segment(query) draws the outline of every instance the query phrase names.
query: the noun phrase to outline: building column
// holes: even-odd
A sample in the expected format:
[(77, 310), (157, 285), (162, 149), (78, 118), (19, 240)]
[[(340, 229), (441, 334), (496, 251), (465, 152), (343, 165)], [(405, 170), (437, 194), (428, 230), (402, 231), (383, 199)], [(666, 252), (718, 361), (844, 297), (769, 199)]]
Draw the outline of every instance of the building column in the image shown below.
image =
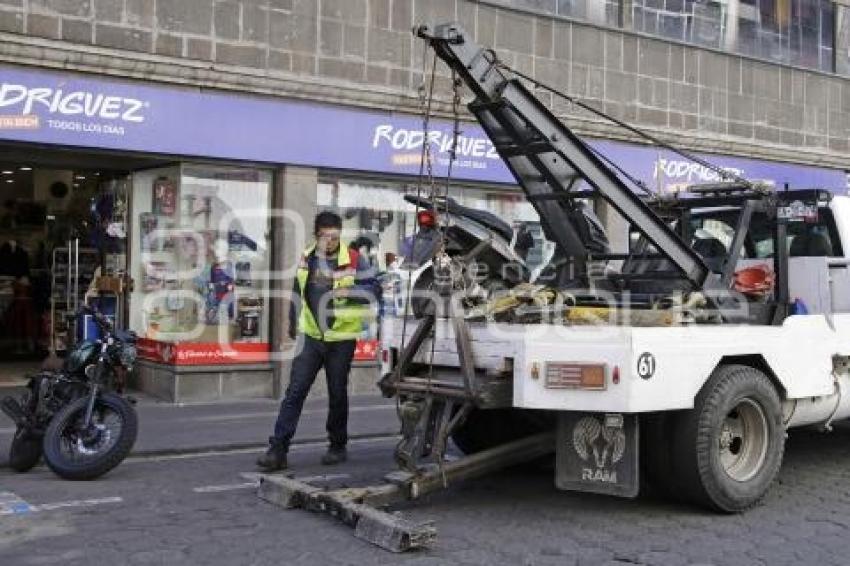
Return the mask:
[(600, 198), (595, 207), (595, 211), (601, 222), (609, 239), (610, 248), (612, 253), (628, 253), (629, 243), (629, 223), (610, 205), (605, 201)]
[(289, 375), (290, 361), (279, 354), (292, 348), (292, 342), (288, 336), (290, 302), (278, 294), (290, 292), (295, 282), (295, 269), (305, 246), (311, 239), (312, 224), (317, 210), (317, 195), (318, 171), (314, 168), (288, 166), (276, 171), (273, 197), (272, 234), (274, 255), (272, 280), (270, 286), (272, 297), (270, 338), (274, 370), (274, 395), (280, 398), (285, 390)]

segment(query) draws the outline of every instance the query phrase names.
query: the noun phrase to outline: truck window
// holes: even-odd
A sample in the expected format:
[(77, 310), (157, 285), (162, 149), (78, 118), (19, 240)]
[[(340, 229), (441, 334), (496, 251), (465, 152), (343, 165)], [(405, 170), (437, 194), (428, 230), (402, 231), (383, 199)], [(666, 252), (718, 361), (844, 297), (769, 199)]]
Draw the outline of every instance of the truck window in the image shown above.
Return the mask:
[[(842, 257), (843, 253), (831, 209), (820, 208), (818, 222), (792, 222), (788, 224), (788, 248), (790, 257), (814, 257), (818, 256), (833, 257)], [(704, 238), (711, 236), (723, 243), (727, 250), (737, 221), (737, 212), (721, 211), (716, 214), (707, 214), (691, 217), (692, 231), (695, 236), (694, 246), (700, 235)], [(744, 257), (769, 258), (774, 256), (774, 223), (762, 214), (755, 214), (752, 219), (747, 240), (744, 247)]]

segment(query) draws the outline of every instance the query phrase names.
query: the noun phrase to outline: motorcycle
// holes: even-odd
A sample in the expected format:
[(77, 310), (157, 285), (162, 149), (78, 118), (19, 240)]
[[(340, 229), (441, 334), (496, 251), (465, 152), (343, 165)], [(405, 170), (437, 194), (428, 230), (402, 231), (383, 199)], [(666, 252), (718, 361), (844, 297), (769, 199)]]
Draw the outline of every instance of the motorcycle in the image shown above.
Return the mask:
[(17, 428), (10, 447), (9, 464), (14, 471), (26, 472), (35, 466), (43, 455), (47, 466), (60, 477), (72, 480), (89, 480), (102, 476), (122, 462), (134, 445), (138, 430), (138, 419), (133, 405), (120, 394), (126, 372), (131, 370), (136, 358), (135, 333), (115, 329), (107, 317), (92, 307), (83, 307), (80, 314), (90, 314), (100, 330), (101, 339), (81, 341), (68, 354), (59, 371), (42, 371), (30, 378), (25, 392), (20, 399), (5, 397), (0, 403), (0, 407), (15, 423)]
[[(441, 282), (441, 276), (435, 262), (440, 255), (452, 262), (453, 267), (464, 272), (469, 284), (480, 294), (489, 295), (512, 287), (529, 278), (530, 270), (517, 243), (517, 235), (509, 224), (499, 217), (486, 211), (466, 207), (451, 198), (441, 197), (433, 199), (406, 194), (405, 200), (420, 209), (438, 211), (440, 220), (435, 230), (420, 231), (412, 237), (407, 256), (397, 270), (390, 274), (393, 279), (385, 278), (385, 297), (392, 301), (395, 313), (403, 312), (408, 288), (410, 292), (410, 311), (417, 317), (421, 317), (431, 299), (431, 294)], [(475, 270), (468, 270), (465, 262), (475, 262)]]

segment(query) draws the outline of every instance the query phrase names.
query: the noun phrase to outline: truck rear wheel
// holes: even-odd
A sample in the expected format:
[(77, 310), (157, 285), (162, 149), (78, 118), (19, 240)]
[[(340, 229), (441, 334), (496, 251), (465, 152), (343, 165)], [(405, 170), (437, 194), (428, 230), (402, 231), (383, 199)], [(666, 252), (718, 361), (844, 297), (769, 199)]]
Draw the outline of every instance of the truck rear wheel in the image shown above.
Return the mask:
[(740, 512), (756, 504), (765, 494), (778, 473), (783, 457), (785, 433), (779, 396), (769, 378), (761, 372), (748, 366), (729, 365), (718, 367), (696, 398), (694, 409), (676, 415), (672, 428), (673, 472), (672, 478), (678, 486), (677, 492), (697, 504), (728, 513)]

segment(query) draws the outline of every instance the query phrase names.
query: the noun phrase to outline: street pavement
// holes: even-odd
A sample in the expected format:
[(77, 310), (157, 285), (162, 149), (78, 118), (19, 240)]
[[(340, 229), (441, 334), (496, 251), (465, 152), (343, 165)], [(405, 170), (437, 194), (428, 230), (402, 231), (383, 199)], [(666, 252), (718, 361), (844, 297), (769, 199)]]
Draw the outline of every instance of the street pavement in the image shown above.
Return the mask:
[[(404, 506), (402, 513), (413, 520), (435, 520), (439, 535), (434, 547), (428, 550), (401, 555), (391, 554), (353, 537), (349, 528), (329, 517), (298, 510), (283, 510), (255, 497), (253, 461), (261, 448), (239, 448), (237, 435), (230, 451), (173, 453), (152, 443), (148, 455), (136, 455), (99, 480), (91, 482), (63, 482), (42, 466), (23, 476), (0, 468), (0, 565), (142, 565), (146, 564), (261, 565), (409, 564), (418, 566), (451, 564), (478, 565), (673, 565), (696, 564), (782, 566), (796, 564), (848, 565), (850, 557), (850, 425), (841, 422), (831, 434), (791, 430), (780, 478), (763, 503), (742, 515), (721, 515), (644, 494), (633, 500), (556, 491), (551, 470), (544, 466), (515, 469), (451, 486), (445, 491)], [(334, 467), (321, 466), (323, 416), (317, 403), (312, 433), (306, 428), (291, 454), (292, 473), (315, 484), (333, 487), (373, 484), (394, 467), (392, 454), (395, 435), (361, 435), (350, 444), (350, 462)], [(190, 407), (181, 420), (185, 426), (202, 428), (210, 422), (196, 419), (216, 414), (266, 413), (272, 405), (247, 405), (236, 411)], [(362, 415), (395, 424), (391, 409), (368, 410), (351, 416)], [(258, 430), (270, 426), (270, 417), (256, 417)], [(362, 408), (382, 402), (377, 399), (356, 399)], [(250, 422), (251, 418), (233, 419), (235, 423)]]
[[(62, 482), (43, 467), (23, 476), (0, 470), (0, 488), (6, 499), (17, 498), (20, 513), (0, 516), (0, 563), (21, 566), (46, 564), (81, 565), (152, 564), (273, 565), (444, 565), (668, 565), (698, 564), (779, 566), (795, 564), (846, 565), (850, 554), (850, 431), (844, 426), (829, 436), (802, 432), (792, 434), (780, 480), (763, 504), (742, 515), (720, 515), (643, 495), (634, 500), (556, 491), (547, 468), (517, 469), (457, 485), (402, 509), (405, 516), (417, 520), (435, 519), (439, 534), (436, 544), (429, 550), (400, 555), (391, 554), (353, 537), (349, 528), (329, 517), (298, 510), (284, 510), (256, 498), (251, 475), (256, 450), (132, 458), (101, 480), (90, 482)], [(318, 465), (323, 443), (301, 444), (292, 449), (291, 462), (295, 476), (329, 487), (370, 483), (392, 468), (393, 439), (369, 438), (351, 442), (349, 463), (330, 468)]]

